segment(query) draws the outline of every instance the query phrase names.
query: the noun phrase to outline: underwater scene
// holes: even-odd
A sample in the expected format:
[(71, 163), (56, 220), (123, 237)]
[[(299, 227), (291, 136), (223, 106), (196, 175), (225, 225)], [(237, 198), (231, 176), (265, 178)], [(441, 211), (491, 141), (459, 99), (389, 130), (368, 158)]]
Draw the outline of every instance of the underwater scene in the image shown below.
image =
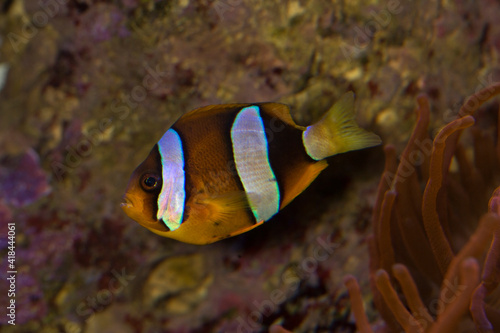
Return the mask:
[(500, 332), (500, 96), (500, 1), (491, 0), (472, 1), (346, 0), (0, 0), (0, 332), (10, 333), (233, 333), (346, 332), (427, 333)]

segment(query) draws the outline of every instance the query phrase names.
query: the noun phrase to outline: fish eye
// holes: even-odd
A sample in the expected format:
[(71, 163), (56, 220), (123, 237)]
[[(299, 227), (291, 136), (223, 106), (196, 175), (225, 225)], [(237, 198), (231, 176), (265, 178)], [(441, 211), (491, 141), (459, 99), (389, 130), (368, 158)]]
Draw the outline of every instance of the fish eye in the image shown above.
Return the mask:
[(156, 174), (152, 174), (148, 173), (142, 176), (141, 183), (142, 188), (146, 191), (151, 191), (156, 189), (161, 185), (161, 181), (160, 177)]

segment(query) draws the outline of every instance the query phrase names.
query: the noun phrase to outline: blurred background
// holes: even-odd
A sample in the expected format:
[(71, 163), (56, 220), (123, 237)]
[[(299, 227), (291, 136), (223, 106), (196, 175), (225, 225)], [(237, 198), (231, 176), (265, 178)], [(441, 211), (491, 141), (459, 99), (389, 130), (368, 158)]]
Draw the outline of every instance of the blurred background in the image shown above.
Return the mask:
[[(377, 187), (384, 162), (382, 146), (329, 158), (330, 167), (297, 199), (265, 225), (243, 235), (205, 246), (189, 245), (155, 235), (127, 217), (119, 207), (130, 174), (174, 121), (185, 112), (208, 104), (276, 101), (288, 104), (297, 123), (305, 126), (314, 122), (348, 89), (356, 93), (357, 120), (361, 126), (375, 132), (401, 152), (414, 126), (415, 97), (422, 93), (429, 95), (432, 108), (431, 129), (435, 131), (455, 117), (464, 98), (500, 79), (500, 2), (492, 0), (466, 1), (353, 0), (268, 1), (248, 0), (0, 0), (0, 249), (2, 257), (0, 272), (1, 332), (148, 332), (267, 332), (270, 325), (277, 323), (294, 332), (355, 332), (355, 328), (342, 278), (349, 273), (359, 278), (370, 320), (377, 322), (379, 317), (370, 302), (366, 237), (371, 233), (370, 222)], [(15, 224), (16, 326), (9, 325), (5, 309), (9, 302), (8, 222)]]

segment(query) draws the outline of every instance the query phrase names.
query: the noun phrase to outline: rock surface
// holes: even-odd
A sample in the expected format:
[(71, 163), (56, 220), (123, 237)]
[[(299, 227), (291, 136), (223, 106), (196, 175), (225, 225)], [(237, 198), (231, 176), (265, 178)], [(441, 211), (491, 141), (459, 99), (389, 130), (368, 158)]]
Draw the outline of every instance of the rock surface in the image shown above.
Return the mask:
[[(335, 156), (319, 179), (280, 214), (254, 231), (204, 247), (184, 244), (154, 235), (125, 216), (118, 206), (129, 176), (169, 126), (183, 113), (199, 106), (218, 103), (276, 101), (292, 105), (292, 115), (300, 125), (313, 123), (345, 90), (355, 91), (358, 122), (401, 150), (412, 130), (416, 95), (424, 92), (431, 97), (434, 130), (454, 117), (463, 99), (474, 91), (500, 79), (500, 25), (497, 20), (500, 6), (496, 1), (324, 1), (192, 0), (170, 1), (140, 0), (89, 0), (65, 1), (11, 0), (0, 5), (0, 63), (9, 67), (0, 96), (0, 219), (1, 237), (0, 304), (7, 304), (7, 222), (16, 224), (16, 326), (3, 325), (2, 332), (149, 332), (265, 332), (275, 322), (294, 332), (354, 332), (342, 279), (348, 273), (359, 277), (365, 294), (369, 294), (366, 242), (376, 186), (384, 163), (381, 147)], [(373, 309), (368, 309), (370, 320), (379, 320)], [(4, 325), (9, 318), (1, 314), (0, 323)]]

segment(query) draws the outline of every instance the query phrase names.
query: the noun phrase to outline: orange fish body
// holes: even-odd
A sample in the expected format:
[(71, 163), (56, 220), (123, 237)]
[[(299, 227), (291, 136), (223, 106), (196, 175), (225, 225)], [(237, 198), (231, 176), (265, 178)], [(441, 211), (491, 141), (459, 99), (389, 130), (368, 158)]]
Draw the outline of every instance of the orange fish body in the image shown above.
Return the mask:
[(122, 207), (128, 216), (159, 235), (194, 244), (207, 244), (248, 231), (265, 222), (289, 203), (307, 187), (328, 164), (323, 158), (347, 151), (373, 146), (380, 143), (379, 137), (360, 128), (354, 123), (354, 98), (352, 93), (346, 93), (325, 115), (318, 123), (308, 127), (299, 126), (294, 123), (285, 104), (271, 103), (213, 105), (194, 110), (184, 115), (170, 128), (153, 148), (144, 162), (140, 164), (131, 176)]

